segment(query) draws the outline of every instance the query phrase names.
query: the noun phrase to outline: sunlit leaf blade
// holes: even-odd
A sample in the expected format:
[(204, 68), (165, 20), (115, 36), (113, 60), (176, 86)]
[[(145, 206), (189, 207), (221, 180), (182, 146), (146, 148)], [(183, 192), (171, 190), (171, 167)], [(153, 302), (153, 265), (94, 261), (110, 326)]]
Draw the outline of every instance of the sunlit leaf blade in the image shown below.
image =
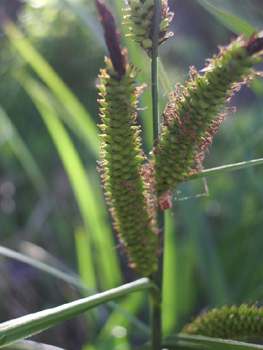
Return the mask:
[[(38, 89), (38, 85), (34, 84), (28, 80), (26, 88), (42, 117), (57, 149), (61, 160), (67, 173), (81, 213), (83, 221), (85, 225), (87, 236), (89, 239), (90, 246), (92, 241), (90, 234), (88, 232), (92, 234), (92, 229), (95, 220), (93, 220), (96, 209), (91, 205), (89, 205), (95, 198), (88, 180), (82, 163), (67, 133), (62, 124), (57, 117), (55, 111), (45, 98), (45, 95)], [(95, 280), (95, 275), (94, 266), (91, 270), (91, 266), (89, 266), (90, 282), (92, 286)], [(33, 91), (39, 96), (37, 97), (42, 97), (42, 101), (40, 103), (40, 98), (37, 101), (34, 96)]]
[(178, 299), (178, 288), (181, 288), (177, 284), (178, 279), (177, 256), (177, 248), (176, 243), (175, 234), (173, 230), (173, 218), (171, 210), (167, 210), (165, 214), (165, 223), (164, 258), (163, 292), (162, 314), (163, 332), (164, 334), (168, 334), (174, 329), (176, 324), (178, 320), (178, 307), (177, 303)]
[(89, 271), (92, 271), (93, 267), (92, 258), (92, 253), (91, 246), (89, 243), (89, 239), (88, 241), (87, 236), (83, 227), (78, 227), (75, 231), (74, 235), (75, 239), (76, 252), (78, 263), (78, 271), (82, 281), (84, 282), (84, 284), (89, 286), (94, 289), (96, 288), (96, 284), (95, 275), (91, 276)]
[(21, 164), (37, 193), (41, 196), (47, 193), (47, 184), (43, 176), (41, 171), (38, 166), (29, 150), (12, 123), (10, 119), (0, 105), (0, 145), (6, 142), (9, 144), (12, 150)]
[(97, 158), (99, 156), (98, 133), (97, 127), (89, 114), (77, 98), (66, 85), (48, 63), (36, 50), (33, 46), (11, 22), (3, 22), (1, 24), (12, 44), (16, 49), (39, 76), (53, 92), (62, 104), (71, 115), (74, 123), (74, 130), (78, 135), (82, 135), (83, 140), (87, 143), (90, 149)]
[(210, 5), (211, 7), (224, 13), (230, 14), (244, 21), (259, 30), (261, 30), (263, 26), (263, 11), (262, 4), (258, 1), (238, 0), (238, 4), (232, 0), (204, 0), (206, 4)]
[(177, 274), (176, 278), (177, 286), (177, 313), (178, 321), (180, 321), (180, 317), (182, 316), (191, 314), (197, 302), (198, 290), (196, 287), (195, 280), (193, 279), (196, 269), (196, 265), (197, 261), (194, 246), (193, 248), (194, 244), (189, 244), (189, 240), (184, 240), (186, 241), (180, 243), (177, 254), (178, 257), (177, 262)]
[(242, 34), (248, 37), (252, 35), (255, 31), (255, 28), (246, 22), (237, 17), (237, 15), (233, 15), (223, 11), (221, 11), (214, 7), (210, 5), (207, 1), (203, 0), (197, 0), (201, 6), (207, 10), (210, 13), (220, 22), (227, 28), (232, 31), (236, 34), (238, 35)]
[[(78, 275), (72, 273), (67, 273), (63, 272), (52, 266), (41, 261), (24, 254), (17, 252), (5, 247), (0, 246), (0, 255), (1, 255), (17, 260), (34, 267), (46, 273), (72, 285), (82, 291), (90, 295), (94, 295), (98, 293), (97, 292), (85, 285)], [(135, 326), (142, 332), (148, 335), (148, 330), (142, 326), (141, 322), (137, 318), (121, 308), (121, 307), (113, 302), (108, 302), (107, 305), (109, 308), (117, 311), (122, 314), (125, 318), (130, 320), (133, 324)]]
[(221, 349), (228, 350), (244, 350), (263, 349), (263, 345), (253, 344), (249, 343), (245, 343), (237, 341), (227, 340), (215, 338), (200, 336), (191, 336), (179, 334), (180, 335), (172, 335), (164, 338), (163, 343), (163, 347), (168, 349), (185, 350), (194, 350), (192, 349), (199, 350), (223, 350)]
[(190, 180), (196, 179), (199, 178), (205, 178), (211, 176), (222, 174), (231, 171), (238, 170), (253, 166), (259, 165), (263, 163), (263, 158), (259, 159), (253, 160), (232, 164), (218, 167), (204, 170), (198, 173), (199, 174), (194, 174), (190, 176)]
[[(111, 228), (107, 218), (103, 215), (102, 204), (96, 199), (96, 194), (100, 188), (93, 188), (89, 181), (84, 167), (78, 155), (72, 142), (57, 115), (44, 90), (38, 82), (28, 76), (24, 76), (23, 82), (23, 86), (35, 104), (41, 115), (53, 140), (65, 169), (67, 173), (76, 199), (79, 206), (83, 221), (85, 226), (86, 234), (90, 235), (90, 244), (93, 243), (96, 248), (96, 262), (99, 270), (100, 284), (104, 290), (115, 287), (116, 285), (120, 284), (121, 276), (116, 250), (114, 248), (115, 244), (113, 240)], [(95, 277), (91, 277), (93, 281)], [(89, 272), (92, 276), (92, 271)]]
[(142, 279), (135, 281), (96, 295), (91, 297), (85, 298), (62, 305), (61, 306), (31, 314), (0, 324), (0, 347), (30, 336), (52, 327), (78, 315), (104, 303), (137, 291), (148, 289), (155, 286), (146, 278), (142, 278)]
[(66, 350), (60, 347), (54, 346), (48, 344), (40, 343), (34, 341), (26, 340), (21, 340), (19, 341), (3, 347), (4, 349), (13, 350)]

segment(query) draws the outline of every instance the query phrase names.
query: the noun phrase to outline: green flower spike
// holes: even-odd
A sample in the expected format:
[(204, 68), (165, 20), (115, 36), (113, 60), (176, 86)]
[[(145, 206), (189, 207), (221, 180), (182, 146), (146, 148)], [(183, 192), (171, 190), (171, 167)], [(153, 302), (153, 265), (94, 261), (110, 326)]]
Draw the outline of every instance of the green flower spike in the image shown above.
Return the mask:
[[(199, 75), (193, 66), (190, 70), (190, 81), (186, 83), (186, 87), (178, 85), (176, 91), (172, 93), (173, 100), (166, 107), (162, 116), (164, 122), (161, 128), (161, 137), (153, 151), (153, 163), (148, 166), (153, 168), (154, 188), (159, 191), (163, 191), (163, 196), (160, 197), (160, 204), (164, 211), (171, 206), (169, 200), (169, 193), (182, 181), (188, 180), (190, 174), (201, 171), (204, 152), (211, 143), (214, 135), (218, 130), (220, 123), (225, 119), (227, 114), (235, 112), (234, 108), (227, 108), (223, 106), (229, 102), (234, 92), (239, 90), (241, 86), (256, 74), (251, 68), (263, 60), (257, 55), (263, 50), (263, 37), (254, 35), (247, 42), (241, 36), (226, 47), (220, 47), (220, 55), (211, 59), (206, 67), (206, 72), (204, 76)], [(179, 87), (183, 90), (179, 95)], [(220, 112), (224, 108), (224, 113)]]
[(240, 339), (245, 337), (254, 338), (258, 337), (262, 339), (263, 333), (263, 307), (258, 308), (256, 304), (252, 306), (248, 304), (242, 304), (239, 308), (235, 305), (229, 308), (225, 305), (220, 309), (216, 308), (208, 311), (194, 319), (192, 323), (185, 325), (181, 333), (184, 334), (195, 335), (199, 335), (227, 339)]
[[(126, 61), (126, 51), (121, 52), (121, 48), (116, 42), (113, 46), (119, 50), (119, 54), (115, 52), (110, 58), (105, 58), (106, 68), (101, 70), (100, 78), (102, 83), (99, 87), (100, 91), (101, 117), (103, 124), (99, 125), (103, 133), (100, 137), (102, 141), (100, 145), (102, 150), (101, 155), (102, 176), (107, 202), (111, 207), (111, 213), (115, 222), (114, 227), (119, 233), (119, 237), (129, 256), (131, 266), (144, 276), (148, 276), (157, 269), (158, 253), (158, 237), (153, 225), (153, 214), (149, 212), (150, 205), (142, 171), (142, 161), (146, 158), (140, 148), (142, 142), (139, 137), (140, 127), (136, 125), (136, 106), (139, 89), (135, 87), (135, 80), (139, 71)], [(99, 2), (103, 8), (104, 18), (112, 24), (114, 20), (112, 15), (105, 5)], [(117, 36), (107, 32), (110, 44), (112, 39)], [(106, 30), (107, 26), (103, 21)]]
[[(154, 8), (154, 0), (128, 0), (129, 8), (122, 10), (126, 12), (124, 18), (126, 22), (122, 23), (128, 25), (132, 33), (126, 35), (134, 41), (139, 43), (146, 51), (150, 59), (152, 55), (153, 39), (153, 30)], [(159, 28), (159, 46), (170, 37), (174, 34), (168, 31), (169, 25), (173, 17), (173, 13), (169, 12), (168, 4), (168, 0), (162, 0), (162, 5), (161, 22)]]

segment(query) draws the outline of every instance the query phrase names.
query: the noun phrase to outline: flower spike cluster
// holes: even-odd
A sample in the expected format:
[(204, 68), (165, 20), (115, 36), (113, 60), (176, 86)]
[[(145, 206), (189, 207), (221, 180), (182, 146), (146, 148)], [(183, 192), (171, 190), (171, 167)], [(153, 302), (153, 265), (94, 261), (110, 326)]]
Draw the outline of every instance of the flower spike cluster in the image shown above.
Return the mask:
[[(158, 253), (158, 237), (153, 225), (147, 191), (144, 182), (141, 163), (145, 158), (140, 148), (141, 144), (139, 136), (140, 127), (136, 125), (136, 106), (139, 89), (135, 87), (135, 80), (139, 71), (126, 61), (126, 51), (122, 52), (119, 45), (115, 42), (114, 47), (118, 49), (119, 53), (114, 52), (110, 59), (106, 58), (106, 69), (101, 69), (100, 79), (103, 84), (99, 86), (101, 99), (99, 99), (102, 123), (99, 127), (102, 131), (101, 137), (101, 169), (103, 186), (114, 222), (114, 227), (119, 233), (119, 237), (129, 256), (131, 266), (144, 276), (148, 276), (157, 269)], [(103, 19), (115, 24), (111, 13), (105, 14), (105, 11), (111, 12), (103, 5)], [(111, 41), (117, 38), (116, 34), (107, 32), (108, 38), (107, 45), (111, 45)], [(115, 26), (107, 26), (107, 22), (104, 29), (116, 30)], [(124, 55), (125, 59), (121, 59)]]
[[(129, 37), (134, 41), (139, 43), (143, 49), (145, 49), (150, 59), (152, 55), (153, 41), (153, 32), (154, 22), (153, 24), (154, 16), (154, 0), (128, 0), (129, 8), (125, 9), (126, 14), (124, 17), (125, 21), (124, 24), (128, 25), (132, 33), (127, 35)], [(170, 37), (174, 34), (168, 31), (169, 27), (169, 23), (171, 22), (173, 17), (173, 13), (169, 12), (168, 0), (162, 0), (161, 22), (159, 26), (159, 46)]]
[(185, 325), (181, 333), (184, 334), (195, 335), (199, 335), (227, 339), (240, 339), (246, 337), (255, 338), (257, 337), (262, 338), (263, 334), (263, 307), (258, 308), (256, 303), (252, 307), (248, 304), (242, 304), (239, 308), (235, 305), (229, 308), (225, 305), (220, 309), (216, 308), (208, 311), (194, 319), (192, 323)]
[[(202, 161), (204, 157), (204, 152), (211, 143), (214, 135), (218, 130), (220, 123), (225, 119), (227, 114), (234, 112), (234, 109), (224, 107), (229, 101), (235, 91), (239, 90), (242, 84), (246, 83), (255, 73), (252, 67), (263, 60), (257, 55), (263, 50), (263, 39), (261, 33), (258, 36), (254, 35), (246, 42), (242, 36), (238, 38), (226, 47), (220, 47), (220, 53), (218, 57), (214, 56), (206, 67), (206, 72), (204, 76), (199, 75), (193, 67), (190, 70), (190, 81), (186, 83), (186, 87), (178, 84), (176, 91), (172, 93), (173, 100), (169, 102), (164, 111), (162, 116), (163, 122), (161, 129), (162, 134), (153, 152), (153, 168), (154, 186), (156, 190), (163, 191), (165, 197), (167, 197), (169, 192), (176, 187), (182, 181), (188, 180), (191, 174), (198, 172), (202, 169)], [(167, 200), (163, 205), (164, 210), (170, 207)], [(183, 90), (179, 94), (179, 89)], [(219, 112), (224, 108), (224, 112)]]

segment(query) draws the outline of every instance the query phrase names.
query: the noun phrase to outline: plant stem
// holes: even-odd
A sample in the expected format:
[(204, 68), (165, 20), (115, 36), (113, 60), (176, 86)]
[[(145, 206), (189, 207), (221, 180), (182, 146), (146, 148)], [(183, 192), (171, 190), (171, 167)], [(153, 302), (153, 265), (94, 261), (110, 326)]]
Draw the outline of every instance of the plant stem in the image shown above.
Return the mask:
[(154, 20), (153, 37), (152, 63), (151, 66), (152, 99), (153, 121), (153, 132), (154, 142), (158, 139), (159, 133), (159, 122), (158, 99), (158, 67), (157, 63), (158, 59), (158, 52), (159, 30), (159, 25), (161, 17), (161, 0), (155, 0)]
[[(157, 272), (152, 276), (152, 281), (157, 285), (158, 289), (151, 290), (150, 299), (150, 312), (151, 334), (151, 346), (152, 350), (159, 350), (163, 347), (161, 346), (162, 340), (162, 325), (161, 316), (162, 290), (163, 268), (163, 244), (164, 222), (164, 212), (158, 206), (157, 215), (157, 228), (160, 233), (161, 240), (160, 254)], [(154, 21), (153, 41), (152, 64), (151, 68), (152, 78), (152, 99), (153, 121), (153, 131), (154, 145), (159, 136), (159, 124), (158, 99), (158, 71), (157, 67), (158, 61), (158, 52), (159, 30), (159, 25), (161, 17), (161, 0), (155, 0)]]
[(164, 239), (163, 241), (164, 227), (164, 212), (158, 207), (157, 213), (157, 217), (158, 229), (162, 230), (160, 234), (161, 239), (160, 256), (159, 255), (158, 269), (151, 279), (158, 288), (159, 289), (150, 289), (150, 318), (151, 338), (151, 342), (152, 350), (160, 350), (162, 347), (162, 321), (161, 316), (162, 310), (161, 306), (162, 302), (162, 292), (163, 270), (163, 246)]

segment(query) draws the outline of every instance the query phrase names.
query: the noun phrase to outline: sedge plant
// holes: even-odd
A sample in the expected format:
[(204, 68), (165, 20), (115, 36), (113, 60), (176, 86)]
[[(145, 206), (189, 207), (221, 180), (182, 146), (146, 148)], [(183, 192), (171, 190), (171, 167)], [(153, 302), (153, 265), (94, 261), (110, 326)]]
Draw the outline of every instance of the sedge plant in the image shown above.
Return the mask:
[[(101, 82), (98, 86), (101, 122), (98, 126), (100, 130), (100, 158), (98, 169), (106, 199), (123, 252), (127, 255), (130, 268), (135, 269), (142, 278), (116, 288), (51, 309), (46, 310), (0, 324), (0, 348), (42, 331), (104, 303), (108, 303), (112, 309), (118, 307), (111, 301), (139, 290), (149, 290), (150, 325), (149, 340), (145, 347), (155, 350), (164, 348), (177, 349), (254, 348), (252, 344), (247, 345), (243, 340), (261, 338), (263, 334), (263, 309), (256, 304), (247, 304), (217, 307), (202, 314), (183, 327), (180, 333), (166, 337), (162, 337), (162, 293), (165, 219), (164, 212), (172, 207), (173, 192), (181, 182), (259, 163), (263, 160), (223, 168), (203, 170), (202, 162), (221, 123), (236, 109), (227, 107), (233, 95), (244, 85), (250, 83), (253, 78), (261, 74), (252, 68), (262, 62), (263, 44), (263, 32), (255, 33), (248, 39), (240, 36), (224, 47), (219, 47), (219, 53), (207, 61), (203, 74), (199, 73), (194, 67), (190, 67), (189, 80), (185, 85), (177, 84), (175, 90), (169, 92), (170, 100), (160, 116), (158, 102), (158, 47), (172, 36), (169, 26), (173, 16), (169, 9), (167, 0), (128, 0), (124, 12), (124, 24), (131, 30), (127, 37), (139, 44), (138, 49), (146, 51), (151, 67), (152, 110), (153, 126), (153, 148), (148, 156), (144, 153), (140, 136), (140, 126), (137, 122), (137, 103), (146, 86), (137, 86), (136, 81), (140, 72), (129, 60), (129, 51), (123, 48), (113, 14), (107, 5), (101, 0), (95, 0), (99, 16), (104, 29), (105, 40), (109, 54), (105, 59), (105, 67), (101, 69), (99, 76)], [(78, 279), (71, 279), (69, 282), (86, 290)], [(50, 273), (55, 273), (45, 266), (40, 266)]]
[[(167, 32), (172, 15), (169, 11), (167, 1), (155, 1), (132, 0), (128, 1), (129, 8), (125, 10), (125, 22), (131, 30), (130, 38), (140, 44), (152, 61), (152, 91), (155, 146), (152, 151), (152, 159), (148, 160), (143, 156), (138, 137), (138, 128), (135, 124), (136, 112), (136, 102), (139, 88), (135, 88), (134, 83), (138, 72), (127, 59), (127, 50), (122, 50), (118, 34), (112, 14), (100, 0), (96, 1), (104, 28), (105, 37), (111, 58), (106, 60), (106, 69), (102, 71), (100, 76), (102, 83), (99, 87), (101, 92), (102, 132), (101, 154), (102, 160), (100, 164), (106, 197), (110, 198), (109, 202), (117, 231), (131, 262), (130, 266), (154, 282), (158, 288), (151, 293), (151, 322), (152, 330), (151, 343), (153, 349), (161, 349), (162, 258), (163, 254), (162, 247), (164, 223), (162, 212), (172, 207), (172, 192), (180, 182), (185, 181), (202, 170), (202, 161), (221, 123), (235, 109), (225, 107), (233, 95), (241, 86), (251, 80), (256, 73), (252, 67), (261, 62), (260, 54), (263, 48), (262, 33), (253, 36), (247, 41), (241, 36), (225, 47), (220, 47), (219, 55), (208, 61), (203, 77), (192, 66), (190, 70), (190, 81), (184, 86), (178, 84), (175, 91), (171, 93), (172, 99), (166, 107), (162, 115), (163, 123), (158, 134), (158, 89), (156, 73), (157, 69), (158, 46), (173, 34)], [(183, 332), (191, 332), (191, 327), (187, 326)], [(235, 321), (236, 327), (241, 327), (238, 321)], [(226, 326), (228, 333), (232, 326)], [(146, 160), (145, 164), (141, 165), (142, 160)], [(141, 223), (135, 225), (137, 219)], [(202, 321), (202, 326), (206, 321)]]

